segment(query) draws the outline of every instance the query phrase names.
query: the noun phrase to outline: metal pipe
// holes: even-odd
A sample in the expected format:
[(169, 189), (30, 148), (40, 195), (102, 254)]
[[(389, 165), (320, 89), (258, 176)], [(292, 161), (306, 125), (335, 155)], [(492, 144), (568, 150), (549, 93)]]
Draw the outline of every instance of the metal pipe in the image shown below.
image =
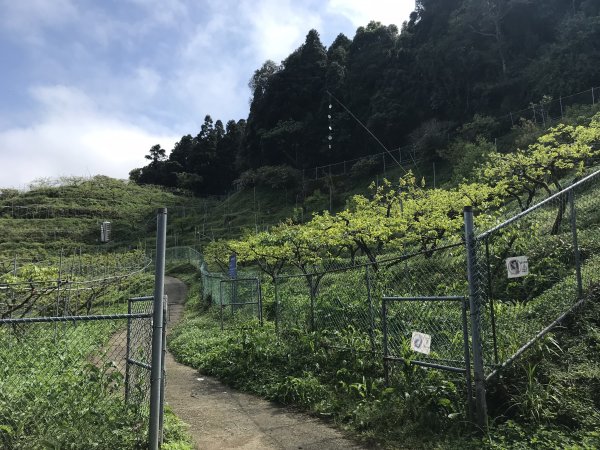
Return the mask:
[(408, 361), (403, 358), (393, 357), (385, 357), (384, 355), (384, 360), (389, 361), (400, 361), (409, 364), (424, 367), (438, 369), (456, 373), (465, 373), (465, 368), (460, 368), (433, 363), (430, 363), (422, 361), (413, 361), (415, 360)]
[(162, 375), (163, 375), (162, 379), (160, 400), (159, 429), (159, 441), (162, 446), (164, 435), (163, 431), (164, 427), (164, 405), (165, 399), (166, 377), (166, 367), (165, 363), (166, 355), (166, 332), (168, 317), (168, 296), (165, 294), (163, 304), (163, 318), (162, 341), (162, 354), (161, 361)]
[(477, 413), (477, 424), (483, 432), (487, 429), (487, 413), (486, 392), (482, 350), (481, 332), (480, 328), (481, 316), (480, 301), (476, 268), (477, 268), (473, 218), (473, 211), (471, 206), (465, 206), (464, 212), (466, 253), (467, 259), (467, 274), (469, 289), (469, 302), (471, 317), (471, 329), (473, 360), (473, 367), (475, 386), (476, 407)]
[(152, 318), (152, 313), (145, 313), (143, 314), (113, 314), (103, 315), (81, 316), (67, 316), (45, 317), (34, 317), (12, 318), (0, 319), (0, 324), (38, 323), (66, 322), (89, 321), (115, 320), (132, 318), (130, 319), (135, 319)]
[[(125, 403), (128, 404), (129, 400), (130, 374), (130, 370), (129, 363), (130, 357), (131, 335), (131, 320), (129, 317), (127, 320), (126, 349), (125, 368)], [(131, 306), (131, 299), (128, 302), (128, 313), (130, 316), (132, 311)]]
[(464, 356), (465, 379), (467, 390), (467, 405), (470, 420), (474, 419), (473, 391), (472, 384), (470, 356), (467, 315), (467, 299), (465, 298), (462, 303), (462, 318), (463, 334)]
[(463, 296), (438, 296), (440, 297), (432, 296), (424, 296), (422, 297), (383, 297), (384, 300), (389, 301), (413, 301), (417, 302), (422, 301), (461, 301), (466, 298)]
[(524, 345), (508, 359), (499, 367), (486, 377), (486, 381), (490, 380), (497, 375), (501, 371), (512, 364), (512, 363), (530, 347), (553, 328), (561, 322), (570, 314), (576, 309), (585, 303), (585, 299), (582, 299), (575, 303), (572, 307), (540, 332), (536, 334), (537, 335)]
[(488, 297), (490, 308), (490, 314), (492, 330), (493, 345), (494, 355), (494, 361), (497, 366), (499, 361), (498, 352), (497, 342), (496, 327), (494, 306), (493, 297), (493, 287), (491, 271), (490, 255), (489, 246), (489, 241), (488, 237), (485, 238), (486, 256), (486, 261), (488, 281)]
[(388, 362), (389, 358), (388, 345), (388, 340), (387, 313), (387, 301), (385, 297), (382, 300), (382, 316), (383, 322), (382, 326), (383, 330), (383, 348), (384, 354), (383, 361), (384, 369), (385, 385), (389, 387), (389, 366)]
[(263, 326), (263, 322), (262, 303), (262, 295), (260, 279), (256, 278), (258, 293), (258, 313), (260, 326)]
[(562, 196), (565, 192), (573, 189), (596, 177), (600, 174), (600, 170), (599, 170), (585, 177), (567, 188), (561, 191), (556, 193), (537, 204), (518, 214), (514, 216), (508, 220), (496, 226), (477, 236), (477, 240), (482, 239), (516, 221), (520, 219), (533, 211), (558, 198)]
[(570, 204), (570, 217), (572, 236), (573, 247), (576, 270), (577, 288), (577, 292), (578, 298), (583, 298), (583, 288), (581, 268), (581, 259), (578, 244), (575, 203), (573, 190), (570, 190), (568, 199)]
[(163, 371), (161, 366), (163, 333), (163, 307), (164, 285), (165, 262), (166, 242), (167, 220), (167, 208), (158, 209), (157, 218), (156, 261), (155, 272), (154, 299), (153, 322), (152, 349), (151, 392), (150, 403), (149, 444), (150, 450), (158, 450), (160, 437), (160, 401), (162, 386)]
[(127, 361), (128, 363), (148, 370), (151, 371), (152, 367), (151, 365), (146, 363), (142, 362), (132, 359), (128, 359)]

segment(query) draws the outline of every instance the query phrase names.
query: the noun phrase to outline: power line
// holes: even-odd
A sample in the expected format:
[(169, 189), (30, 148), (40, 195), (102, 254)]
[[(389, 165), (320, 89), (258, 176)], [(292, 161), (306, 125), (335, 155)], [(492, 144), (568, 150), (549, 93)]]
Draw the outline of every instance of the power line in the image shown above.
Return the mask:
[(371, 137), (373, 137), (378, 144), (384, 149), (386, 153), (388, 153), (394, 162), (406, 173), (407, 172), (401, 164), (395, 157), (391, 152), (380, 140), (362, 121), (355, 116), (349, 108), (348, 108), (328, 90), (327, 91), (331, 99), (332, 97), (357, 123), (361, 125), (361, 127), (367, 131)]

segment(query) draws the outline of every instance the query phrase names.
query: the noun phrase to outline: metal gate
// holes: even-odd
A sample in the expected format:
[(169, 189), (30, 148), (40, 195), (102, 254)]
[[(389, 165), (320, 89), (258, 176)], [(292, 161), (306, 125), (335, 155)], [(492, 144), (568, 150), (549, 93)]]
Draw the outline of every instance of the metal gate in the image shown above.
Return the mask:
[(223, 330), (226, 322), (231, 322), (237, 319), (246, 320), (255, 316), (261, 325), (263, 324), (262, 311), (262, 300), (260, 279), (256, 277), (254, 278), (242, 278), (221, 280), (219, 288), (221, 329)]
[(467, 314), (469, 298), (462, 296), (437, 296), (433, 297), (382, 297), (384, 367), (386, 380), (389, 384), (390, 363), (399, 362), (464, 374), (466, 382), (468, 398), (472, 398), (469, 337)]

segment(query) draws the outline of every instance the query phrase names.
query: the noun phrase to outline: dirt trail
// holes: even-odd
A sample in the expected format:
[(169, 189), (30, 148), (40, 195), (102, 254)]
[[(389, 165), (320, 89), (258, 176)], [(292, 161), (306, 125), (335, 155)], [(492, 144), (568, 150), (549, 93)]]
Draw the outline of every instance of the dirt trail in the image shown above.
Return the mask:
[[(206, 450), (237, 449), (278, 449), (295, 449), (312, 450), (359, 449), (364, 448), (344, 437), (342, 433), (309, 416), (293, 412), (256, 397), (235, 391), (212, 378), (200, 375), (196, 370), (176, 362), (169, 352), (166, 361), (167, 377), (166, 400), (177, 415), (187, 424), (198, 449)], [(165, 291), (169, 299), (170, 321), (167, 329), (172, 328), (181, 319), (186, 293), (186, 285), (173, 277), (165, 277)]]

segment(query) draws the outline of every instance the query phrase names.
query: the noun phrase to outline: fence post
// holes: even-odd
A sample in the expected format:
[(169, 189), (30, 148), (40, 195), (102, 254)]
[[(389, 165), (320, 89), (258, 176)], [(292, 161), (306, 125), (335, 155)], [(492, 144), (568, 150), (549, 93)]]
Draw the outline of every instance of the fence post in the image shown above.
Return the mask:
[[(130, 352), (131, 342), (131, 319), (129, 316), (127, 319), (126, 346), (125, 371), (125, 403), (128, 404), (129, 402), (130, 378), (130, 364), (129, 362), (131, 358)], [(131, 300), (132, 299), (128, 299), (128, 315), (132, 315)]]
[(263, 321), (262, 300), (262, 292), (260, 279), (258, 276), (257, 279), (256, 277), (258, 293), (257, 291), (258, 297), (258, 313), (259, 321), (261, 328), (263, 325)]
[(383, 356), (384, 376), (386, 388), (390, 384), (389, 379), (389, 363), (388, 359), (389, 355), (388, 348), (388, 338), (387, 315), (387, 302), (385, 298), (382, 298), (382, 315), (383, 347)]
[(595, 105), (595, 98), (594, 87), (592, 87), (592, 104)]
[(315, 294), (313, 286), (313, 279), (312, 275), (309, 275), (309, 279), (310, 301), (310, 331), (315, 331), (315, 313), (314, 309), (315, 305)]
[(150, 450), (158, 450), (160, 438), (160, 403), (162, 386), (163, 368), (161, 367), (163, 338), (162, 334), (163, 328), (163, 307), (165, 263), (167, 212), (166, 208), (158, 209), (157, 218), (156, 259), (155, 274), (153, 317), (151, 380), (150, 414), (149, 433), (149, 446)]
[(161, 360), (162, 376), (161, 385), (160, 406), (159, 408), (160, 412), (159, 417), (160, 417), (159, 424), (159, 441), (162, 446), (164, 435), (163, 431), (164, 427), (164, 405), (165, 397), (166, 375), (166, 367), (165, 363), (166, 355), (166, 331), (168, 319), (168, 296), (164, 294), (163, 307), (163, 318), (162, 341), (162, 353)]
[(476, 412), (477, 414), (476, 421), (481, 431), (487, 430), (487, 411), (485, 377), (483, 363), (482, 347), (480, 326), (481, 320), (481, 311), (480, 306), (481, 300), (479, 292), (479, 283), (477, 271), (476, 253), (474, 233), (473, 216), (473, 211), (471, 206), (464, 207), (465, 236), (467, 263), (467, 274), (469, 289), (469, 301), (471, 321), (471, 332), (475, 389)]
[(280, 335), (279, 334), (280, 320), (280, 305), (279, 300), (278, 285), (278, 281), (279, 279), (276, 275), (274, 278), (274, 284), (275, 306), (275, 328), (276, 336)]
[(577, 289), (578, 299), (583, 298), (583, 289), (581, 269), (581, 265), (580, 254), (578, 246), (577, 230), (576, 217), (576, 212), (574, 195), (574, 191), (575, 190), (571, 189), (568, 194), (568, 198), (570, 206), (570, 217), (572, 237), (573, 246), (576, 269)]
[(499, 363), (496, 328), (494, 307), (493, 298), (493, 286), (491, 268), (490, 254), (489, 245), (489, 241), (488, 237), (485, 238), (486, 260), (487, 275), (488, 289), (488, 295), (490, 310), (490, 315), (492, 331), (493, 342), (494, 356), (494, 361), (497, 366)]
[(375, 350), (375, 340), (374, 336), (375, 324), (374, 310), (372, 297), (371, 290), (371, 286), (369, 274), (369, 265), (365, 265), (365, 274), (367, 291), (369, 307), (369, 317), (370, 321), (369, 328), (369, 335), (371, 350), (374, 354)]

